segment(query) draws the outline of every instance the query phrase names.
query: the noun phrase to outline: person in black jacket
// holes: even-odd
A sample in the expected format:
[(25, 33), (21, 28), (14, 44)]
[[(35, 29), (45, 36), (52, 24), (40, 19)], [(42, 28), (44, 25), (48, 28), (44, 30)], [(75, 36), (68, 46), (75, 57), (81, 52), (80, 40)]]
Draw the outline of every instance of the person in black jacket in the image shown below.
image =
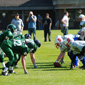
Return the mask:
[(47, 35), (48, 33), (49, 43), (51, 40), (51, 29), (52, 23), (52, 19), (50, 18), (48, 13), (46, 13), (46, 18), (45, 18), (43, 23), (44, 33), (44, 39), (45, 43), (47, 40)]

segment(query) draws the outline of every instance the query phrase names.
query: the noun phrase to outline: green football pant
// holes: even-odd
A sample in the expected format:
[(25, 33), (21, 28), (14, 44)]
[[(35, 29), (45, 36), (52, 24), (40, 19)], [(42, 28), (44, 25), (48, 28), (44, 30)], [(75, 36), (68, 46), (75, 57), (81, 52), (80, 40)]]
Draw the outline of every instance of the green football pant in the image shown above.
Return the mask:
[(18, 54), (14, 54), (15, 59), (12, 65), (11, 64), (12, 67), (15, 66), (16, 63), (19, 57), (19, 55)]
[(8, 67), (8, 68), (12, 65), (15, 60), (14, 54), (11, 48), (5, 44), (3, 43), (1, 46), (2, 50), (4, 51), (6, 55), (9, 59), (10, 60), (6, 63), (6, 67)]
[(4, 55), (2, 50), (0, 50), (0, 61), (1, 63), (4, 62)]

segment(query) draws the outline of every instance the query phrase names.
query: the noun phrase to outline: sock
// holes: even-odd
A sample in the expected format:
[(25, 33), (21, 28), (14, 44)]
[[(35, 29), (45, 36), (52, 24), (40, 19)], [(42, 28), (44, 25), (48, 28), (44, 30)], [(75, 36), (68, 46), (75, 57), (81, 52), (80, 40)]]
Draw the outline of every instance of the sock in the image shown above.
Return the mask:
[(5, 62), (3, 62), (1, 63), (3, 68), (7, 67), (5, 66)]
[(6, 68), (2, 71), (5, 72), (9, 69), (6, 67), (4, 67)]
[(79, 62), (79, 60), (77, 56), (76, 57), (74, 63), (74, 65), (78, 66)]

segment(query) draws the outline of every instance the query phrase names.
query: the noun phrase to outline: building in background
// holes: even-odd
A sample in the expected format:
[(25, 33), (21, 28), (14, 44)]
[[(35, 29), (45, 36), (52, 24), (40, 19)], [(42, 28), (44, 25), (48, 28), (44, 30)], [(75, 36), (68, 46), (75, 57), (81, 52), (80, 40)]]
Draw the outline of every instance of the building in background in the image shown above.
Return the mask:
[(25, 26), (24, 29), (26, 29), (27, 31), (28, 27), (27, 29), (27, 24), (26, 19), (30, 10), (32, 10), (37, 17), (39, 13), (43, 18), (45, 17), (45, 13), (49, 13), (51, 18), (53, 22), (53, 27), (51, 28), (54, 28), (56, 22), (59, 21), (59, 24), (61, 19), (62, 19), (64, 11), (67, 10), (70, 14), (71, 19), (70, 20), (70, 28), (76, 29), (80, 27), (78, 27), (79, 22), (77, 20), (79, 15), (78, 12), (79, 9), (82, 9), (83, 13), (84, 14), (85, 14), (85, 10), (84, 12), (85, 6), (85, 1), (83, 0), (0, 0), (0, 29), (6, 29), (6, 27), (10, 22), (11, 24), (11, 21), (14, 17), (15, 13), (19, 13), (20, 15), (20, 19), (21, 17), (23, 21)]
[(44, 17), (46, 16), (44, 15), (48, 12), (51, 16), (50, 16), (53, 20), (55, 23), (55, 16), (54, 18), (55, 14), (53, 8), (52, 0), (0, 0), (0, 29), (6, 29), (6, 27), (10, 22), (11, 24), (11, 20), (14, 18), (15, 14), (15, 13), (19, 13), (20, 15), (20, 19), (21, 17), (23, 21), (25, 26), (24, 25), (24, 29), (28, 29), (28, 22), (27, 24), (26, 19), (30, 10), (32, 10), (37, 17), (38, 15), (39, 14)]
[(60, 22), (64, 14), (64, 11), (68, 11), (70, 13), (69, 18), (70, 16), (70, 23), (69, 21), (70, 25), (69, 28), (72, 29), (78, 29), (79, 27), (78, 16), (79, 18), (79, 11), (78, 13), (79, 9), (81, 9), (83, 14), (85, 14), (85, 0), (53, 0), (53, 4), (55, 12), (55, 16), (56, 14), (55, 18), (56, 22), (58, 19), (59, 21)]

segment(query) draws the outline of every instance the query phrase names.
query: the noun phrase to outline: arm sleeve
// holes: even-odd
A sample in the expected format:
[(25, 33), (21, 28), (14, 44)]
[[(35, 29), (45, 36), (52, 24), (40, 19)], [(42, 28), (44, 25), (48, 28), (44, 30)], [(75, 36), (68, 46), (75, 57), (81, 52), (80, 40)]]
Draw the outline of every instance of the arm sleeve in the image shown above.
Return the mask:
[(13, 38), (13, 34), (9, 31), (6, 37), (4, 38), (7, 39), (12, 39)]

